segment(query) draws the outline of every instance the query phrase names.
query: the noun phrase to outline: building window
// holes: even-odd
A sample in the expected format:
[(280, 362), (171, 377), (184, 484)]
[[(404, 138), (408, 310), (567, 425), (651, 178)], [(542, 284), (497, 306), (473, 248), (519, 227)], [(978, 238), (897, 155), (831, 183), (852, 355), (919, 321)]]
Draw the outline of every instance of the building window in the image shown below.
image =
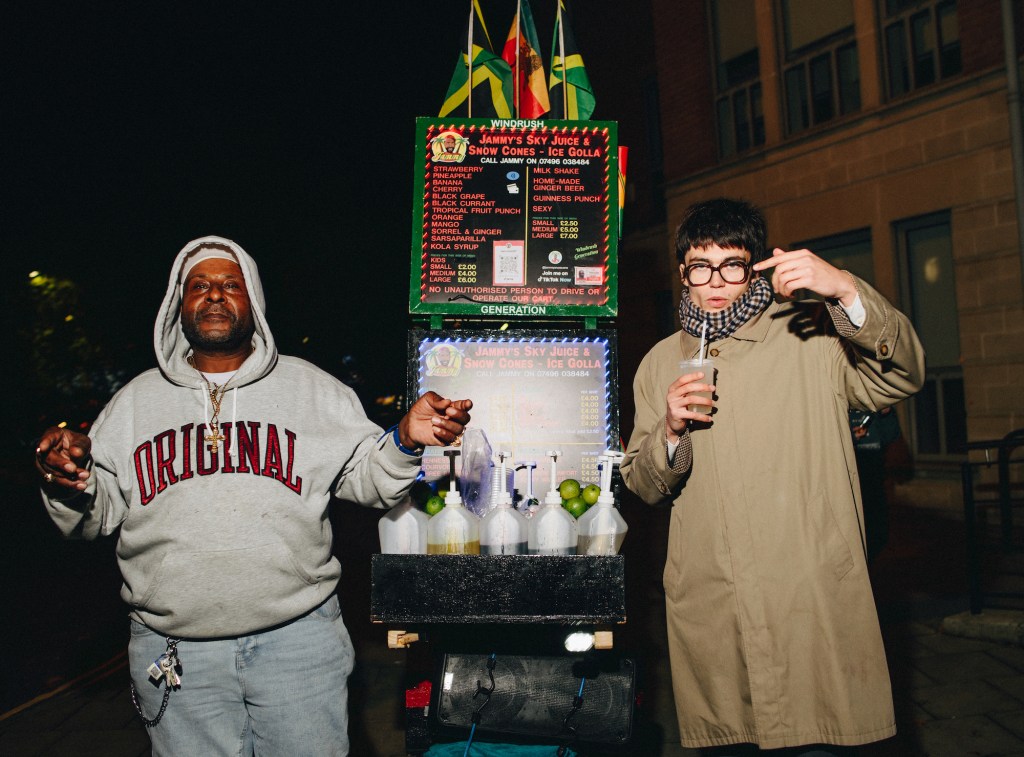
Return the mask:
[(883, 27), (887, 88), (890, 99), (897, 97), (913, 90), (960, 73), (962, 69), (959, 30), (955, 0), (884, 0)]
[(855, 39), (852, 0), (838, 0), (828, 3), (821, 3), (814, 0), (785, 0), (781, 3), (784, 59), (783, 74), (787, 128), (791, 134), (828, 121), (836, 117), (859, 110), (861, 104), (858, 55)]
[(765, 134), (754, 9), (754, 0), (710, 0), (715, 62), (716, 96), (716, 110), (719, 152), (721, 157), (727, 157), (765, 143)]
[(966, 422), (963, 378), (960, 363), (959, 319), (957, 312), (949, 212), (944, 212), (896, 223), (894, 227), (900, 265), (903, 302), (927, 353), (926, 384), (910, 403), (912, 424), (911, 445), (919, 460), (959, 461), (966, 450)]

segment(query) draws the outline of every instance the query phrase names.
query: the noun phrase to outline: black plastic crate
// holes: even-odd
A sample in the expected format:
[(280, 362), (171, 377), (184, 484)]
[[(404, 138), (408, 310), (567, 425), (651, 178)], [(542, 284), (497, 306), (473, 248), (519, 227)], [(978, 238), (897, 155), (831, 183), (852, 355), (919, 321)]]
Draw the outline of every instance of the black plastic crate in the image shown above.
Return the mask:
[(490, 623), (611, 624), (626, 622), (624, 556), (545, 556), (511, 555), (499, 556), (374, 554), (372, 558), (371, 593), (371, 621), (381, 623)]

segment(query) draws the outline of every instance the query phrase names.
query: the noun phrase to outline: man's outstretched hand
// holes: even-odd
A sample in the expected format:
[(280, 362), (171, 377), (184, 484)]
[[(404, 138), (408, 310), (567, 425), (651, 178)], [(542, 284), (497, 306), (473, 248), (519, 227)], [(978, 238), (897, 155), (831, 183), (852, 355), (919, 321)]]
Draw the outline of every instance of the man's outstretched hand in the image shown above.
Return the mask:
[(452, 400), (444, 398), (431, 390), (421, 396), (400, 421), (398, 427), (399, 438), (403, 447), (411, 449), (422, 448), (428, 446), (450, 446), (461, 436), (470, 419), (469, 411), (473, 405), (470, 399)]
[(42, 478), (41, 486), (48, 495), (58, 497), (85, 490), (90, 473), (87, 467), (90, 459), (91, 439), (86, 435), (57, 427), (50, 427), (42, 435), (37, 446), (35, 458), (35, 465)]

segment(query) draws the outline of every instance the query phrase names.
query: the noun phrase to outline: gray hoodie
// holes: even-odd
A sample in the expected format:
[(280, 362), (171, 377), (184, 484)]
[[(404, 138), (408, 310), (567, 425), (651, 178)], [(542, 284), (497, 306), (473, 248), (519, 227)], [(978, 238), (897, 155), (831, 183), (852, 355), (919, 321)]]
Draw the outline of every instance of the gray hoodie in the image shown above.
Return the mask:
[[(90, 538), (120, 530), (117, 555), (124, 582), (121, 593), (134, 618), (161, 633), (190, 639), (243, 635), (296, 618), (326, 600), (337, 586), (341, 566), (331, 553), (332, 531), (326, 512), (331, 495), (369, 506), (390, 507), (409, 490), (419, 468), (419, 458), (399, 451), (392, 437), (368, 420), (354, 391), (302, 359), (279, 355), (265, 317), (264, 295), (255, 262), (239, 245), (217, 236), (191, 241), (176, 258), (153, 334), (159, 367), (139, 375), (112, 398), (91, 428), (93, 473), (85, 493), (65, 502), (43, 496), (50, 515), (66, 535)], [(191, 252), (211, 244), (234, 252), (245, 277), (255, 322), (254, 350), (230, 381), (219, 414), (225, 439), (215, 453), (204, 440), (211, 414), (209, 398), (201, 376), (185, 361), (190, 349), (180, 325), (181, 266)]]

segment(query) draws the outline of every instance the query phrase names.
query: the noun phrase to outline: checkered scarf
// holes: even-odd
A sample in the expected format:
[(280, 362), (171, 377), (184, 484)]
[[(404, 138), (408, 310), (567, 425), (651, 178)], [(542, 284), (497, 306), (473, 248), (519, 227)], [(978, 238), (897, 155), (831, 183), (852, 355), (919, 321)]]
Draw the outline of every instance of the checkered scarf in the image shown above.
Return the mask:
[(766, 309), (772, 301), (773, 293), (770, 285), (764, 277), (758, 277), (753, 279), (748, 289), (735, 303), (725, 310), (714, 313), (707, 312), (698, 307), (690, 298), (688, 290), (683, 288), (679, 312), (682, 328), (692, 336), (701, 337), (703, 324), (707, 324), (707, 341), (714, 341), (730, 336), (741, 326), (753, 317)]

